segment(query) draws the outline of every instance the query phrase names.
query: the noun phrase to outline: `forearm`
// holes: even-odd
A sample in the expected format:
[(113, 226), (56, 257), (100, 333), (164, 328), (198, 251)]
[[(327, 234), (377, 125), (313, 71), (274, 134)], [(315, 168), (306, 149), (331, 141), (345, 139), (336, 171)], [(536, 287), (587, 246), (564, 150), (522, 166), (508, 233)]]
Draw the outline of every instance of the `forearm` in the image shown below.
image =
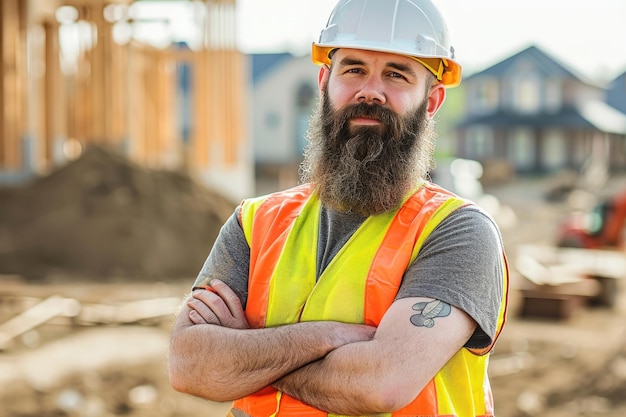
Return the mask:
[(372, 330), (364, 326), (356, 326), (333, 322), (310, 322), (265, 329), (232, 329), (211, 324), (193, 325), (184, 317), (180, 317), (172, 334), (170, 349), (170, 377), (172, 386), (177, 390), (215, 401), (228, 401), (241, 398), (269, 385), (277, 379), (292, 371), (324, 356), (329, 352), (344, 344), (372, 337)]
[(391, 400), (397, 396), (391, 394), (387, 395), (387, 391), (394, 389), (395, 385), (389, 378), (393, 378), (397, 375), (383, 359), (383, 355), (372, 354), (378, 347), (376, 341), (368, 341), (344, 346), (330, 353), (326, 357), (300, 368), (273, 383), (275, 388), (317, 408), (334, 414), (347, 415), (367, 415), (386, 412), (398, 407)]
[(272, 384), (276, 389), (326, 412), (343, 415), (367, 415), (395, 411), (409, 404), (448, 361), (464, 345), (476, 328), (476, 324), (467, 314), (453, 307), (446, 315), (440, 316), (429, 326), (420, 325), (418, 318), (423, 318), (421, 304), (443, 304), (437, 300), (421, 298), (409, 298), (395, 301), (381, 322), (373, 339), (345, 345), (331, 352), (322, 359), (296, 370)]

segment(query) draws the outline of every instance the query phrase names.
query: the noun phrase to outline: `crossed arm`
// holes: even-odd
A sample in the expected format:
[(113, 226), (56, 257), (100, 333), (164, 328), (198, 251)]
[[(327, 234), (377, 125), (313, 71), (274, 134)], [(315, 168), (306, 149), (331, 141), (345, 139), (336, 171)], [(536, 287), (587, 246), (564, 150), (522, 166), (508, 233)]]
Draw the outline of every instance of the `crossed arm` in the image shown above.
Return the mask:
[[(395, 301), (377, 328), (368, 326), (325, 321), (300, 323), (264, 329), (249, 329), (239, 299), (224, 283), (214, 280), (212, 284), (213, 291), (197, 290), (184, 303), (174, 325), (170, 348), (170, 381), (176, 390), (216, 401), (230, 401), (253, 393), (269, 385), (319, 409), (336, 414), (359, 415), (393, 411), (411, 402), (444, 364), (463, 346), (476, 328), (476, 323), (462, 311), (436, 300), (420, 298), (407, 298)], [(426, 317), (422, 307), (427, 304), (434, 308), (445, 307), (447, 314), (433, 319)]]

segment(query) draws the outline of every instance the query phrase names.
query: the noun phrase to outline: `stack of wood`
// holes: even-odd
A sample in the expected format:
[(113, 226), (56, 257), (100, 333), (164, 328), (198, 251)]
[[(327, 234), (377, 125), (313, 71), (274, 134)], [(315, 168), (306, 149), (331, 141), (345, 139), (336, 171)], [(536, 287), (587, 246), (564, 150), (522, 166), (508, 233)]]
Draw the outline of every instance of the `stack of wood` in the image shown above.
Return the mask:
[(590, 305), (614, 306), (618, 290), (617, 280), (626, 277), (626, 257), (622, 252), (611, 250), (598, 250), (552, 247), (545, 245), (524, 245), (519, 248), (515, 266), (522, 278), (519, 289), (522, 295), (522, 303), (520, 314), (527, 317), (541, 317), (567, 319), (579, 308)]
[[(95, 302), (89, 299), (99, 292), (92, 284), (94, 291), (86, 292), (84, 297), (55, 294), (50, 294), (51, 291), (63, 292), (60, 286), (37, 286), (11, 279), (2, 281), (4, 285), (0, 288), (0, 305), (4, 305), (4, 311), (19, 310), (19, 312), (0, 324), (0, 351), (10, 348), (16, 339), (30, 331), (50, 322), (71, 326), (122, 325), (138, 323), (143, 324), (159, 324), (162, 319), (173, 317), (181, 302), (181, 297), (163, 296), (155, 296), (149, 291), (145, 292), (147, 298), (103, 303)], [(127, 288), (127, 286), (120, 284), (107, 284), (111, 287)]]

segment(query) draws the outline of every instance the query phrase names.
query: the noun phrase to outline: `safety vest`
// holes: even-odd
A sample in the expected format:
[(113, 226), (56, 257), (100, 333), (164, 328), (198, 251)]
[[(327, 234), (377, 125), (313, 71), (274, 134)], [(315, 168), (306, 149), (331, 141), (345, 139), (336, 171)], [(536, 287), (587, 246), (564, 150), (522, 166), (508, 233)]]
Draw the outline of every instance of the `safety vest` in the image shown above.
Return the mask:
[[(321, 205), (311, 185), (304, 185), (282, 192), (244, 201), (240, 208), (240, 219), (250, 250), (250, 267), (246, 315), (251, 328), (270, 327), (304, 321), (328, 320), (377, 326), (394, 300), (406, 270), (416, 257), (424, 241), (440, 222), (455, 210), (470, 203), (431, 183), (424, 183), (415, 193), (408, 197), (398, 210), (367, 218), (318, 278), (316, 274), (318, 233)], [(449, 416), (462, 417), (493, 416), (493, 401), (487, 373), (488, 355), (505, 322), (508, 281), (508, 266), (503, 252), (503, 298), (499, 315), (497, 333), (491, 346), (481, 349), (464, 348), (457, 352), (409, 405), (398, 411), (376, 415), (381, 417), (402, 416)], [(267, 387), (234, 403), (233, 408), (254, 417), (280, 417), (284, 416), (315, 417), (335, 416), (309, 406), (271, 387)]]

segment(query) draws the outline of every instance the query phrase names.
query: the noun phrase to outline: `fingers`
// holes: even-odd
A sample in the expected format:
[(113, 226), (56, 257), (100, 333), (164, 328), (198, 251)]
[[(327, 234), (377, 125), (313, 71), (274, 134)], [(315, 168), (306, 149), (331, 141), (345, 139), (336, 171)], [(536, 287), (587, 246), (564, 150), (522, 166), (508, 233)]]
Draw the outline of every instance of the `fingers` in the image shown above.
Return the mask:
[(226, 325), (223, 320), (227, 320), (231, 315), (229, 308), (219, 294), (213, 291), (203, 290), (195, 290), (192, 294), (190, 301), (190, 307), (196, 311), (208, 322), (215, 322), (215, 324)]
[[(215, 314), (209, 304), (204, 300), (197, 296), (201, 293), (206, 293), (206, 291), (200, 290), (196, 290), (191, 294), (193, 295), (187, 299), (187, 306), (191, 309), (189, 313), (189, 319), (195, 324), (221, 324), (218, 315)], [(219, 298), (215, 294), (214, 297)]]
[(193, 324), (207, 324), (207, 322), (197, 311), (192, 309), (189, 313), (189, 317)]
[(189, 316), (190, 320), (195, 324), (216, 324), (231, 328), (245, 329), (249, 328), (249, 326), (239, 299), (235, 293), (224, 283), (218, 280), (213, 280), (210, 287), (206, 287), (206, 290), (195, 290), (192, 295), (188, 300), (187, 304), (191, 309)]
[(229, 310), (231, 315), (234, 319), (238, 321), (243, 320), (247, 321), (245, 318), (245, 313), (242, 306), (239, 298), (233, 290), (227, 285), (221, 281), (217, 279), (213, 279), (210, 284), (210, 287), (207, 287), (207, 290), (212, 291), (220, 296), (220, 297), (224, 302)]

